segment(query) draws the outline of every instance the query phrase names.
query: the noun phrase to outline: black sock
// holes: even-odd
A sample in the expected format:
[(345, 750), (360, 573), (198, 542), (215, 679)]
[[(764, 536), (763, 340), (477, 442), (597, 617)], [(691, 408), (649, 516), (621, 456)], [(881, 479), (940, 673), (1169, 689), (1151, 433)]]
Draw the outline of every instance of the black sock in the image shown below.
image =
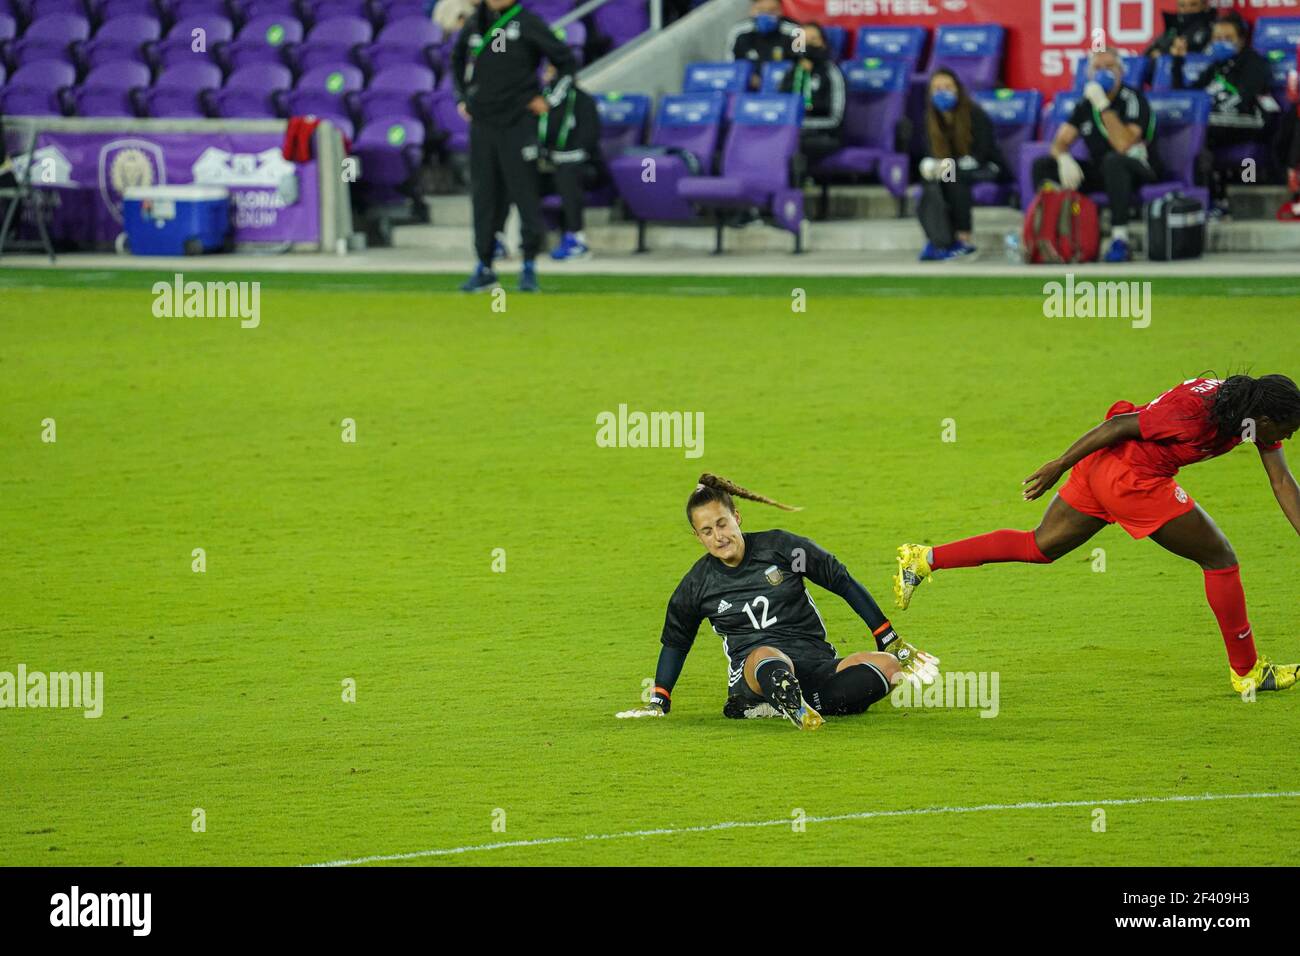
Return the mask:
[(776, 675), (789, 673), (789, 668), (785, 661), (779, 658), (766, 658), (755, 667), (755, 678), (760, 687), (760, 691), (764, 697), (770, 700), (775, 698), (777, 687)]

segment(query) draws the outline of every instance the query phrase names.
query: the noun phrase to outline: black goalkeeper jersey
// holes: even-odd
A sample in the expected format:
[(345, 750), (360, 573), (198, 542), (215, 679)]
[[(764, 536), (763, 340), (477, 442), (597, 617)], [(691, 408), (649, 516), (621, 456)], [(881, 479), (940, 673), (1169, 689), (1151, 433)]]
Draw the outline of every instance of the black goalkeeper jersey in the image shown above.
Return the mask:
[(858, 584), (836, 558), (809, 539), (781, 530), (744, 533), (745, 555), (741, 564), (732, 569), (710, 554), (702, 557), (682, 579), (669, 601), (661, 641), (663, 645), (687, 652), (694, 642), (700, 624), (707, 618), (718, 636), (734, 670), (755, 647), (766, 645), (779, 649), (795, 660), (833, 659), (837, 653), (827, 639), (827, 630), (805, 582), (810, 581), (842, 597), (873, 630), (888, 624), (868, 592)]

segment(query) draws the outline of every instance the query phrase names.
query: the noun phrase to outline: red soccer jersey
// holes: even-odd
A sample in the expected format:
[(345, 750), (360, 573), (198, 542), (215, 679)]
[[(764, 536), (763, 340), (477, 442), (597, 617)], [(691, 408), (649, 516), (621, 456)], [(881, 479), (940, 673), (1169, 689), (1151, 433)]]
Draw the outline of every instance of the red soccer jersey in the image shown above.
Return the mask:
[[(1221, 380), (1199, 378), (1186, 381), (1143, 406), (1133, 406), (1127, 402), (1116, 403), (1107, 416), (1137, 411), (1141, 439), (1124, 441), (1114, 446), (1115, 450), (1137, 473), (1153, 477), (1173, 477), (1181, 467), (1224, 454), (1243, 442), (1239, 434), (1225, 441), (1216, 441), (1217, 429), (1209, 413), (1209, 402), (1221, 384)], [(1280, 443), (1260, 446), (1266, 450), (1281, 448)]]

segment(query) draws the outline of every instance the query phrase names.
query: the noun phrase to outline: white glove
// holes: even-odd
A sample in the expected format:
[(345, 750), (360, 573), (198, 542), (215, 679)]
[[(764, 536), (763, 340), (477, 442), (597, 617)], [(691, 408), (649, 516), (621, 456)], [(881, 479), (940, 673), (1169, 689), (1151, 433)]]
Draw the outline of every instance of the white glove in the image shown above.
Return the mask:
[(1062, 186), (1068, 190), (1077, 190), (1084, 180), (1084, 172), (1072, 155), (1068, 152), (1064, 152), (1057, 158), (1058, 174)]
[(919, 169), (921, 177), (928, 181), (935, 181), (941, 177), (943, 166), (943, 161), (932, 157), (924, 157), (919, 164)]
[(649, 717), (665, 717), (664, 710), (657, 704), (650, 704), (641, 707), (619, 712), (615, 716), (620, 719), (633, 719)]
[(1110, 100), (1108, 95), (1101, 85), (1095, 81), (1089, 81), (1084, 88), (1084, 95), (1095, 108), (1099, 110), (1105, 109), (1109, 105)]

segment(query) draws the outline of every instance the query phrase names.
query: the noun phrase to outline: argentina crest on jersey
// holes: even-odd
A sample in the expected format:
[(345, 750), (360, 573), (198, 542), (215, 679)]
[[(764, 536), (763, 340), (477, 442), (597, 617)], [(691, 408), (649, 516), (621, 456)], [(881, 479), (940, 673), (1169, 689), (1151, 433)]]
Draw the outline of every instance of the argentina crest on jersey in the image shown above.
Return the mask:
[(784, 578), (783, 572), (777, 565), (773, 564), (767, 568), (764, 574), (766, 580), (773, 586), (778, 586), (783, 582)]

